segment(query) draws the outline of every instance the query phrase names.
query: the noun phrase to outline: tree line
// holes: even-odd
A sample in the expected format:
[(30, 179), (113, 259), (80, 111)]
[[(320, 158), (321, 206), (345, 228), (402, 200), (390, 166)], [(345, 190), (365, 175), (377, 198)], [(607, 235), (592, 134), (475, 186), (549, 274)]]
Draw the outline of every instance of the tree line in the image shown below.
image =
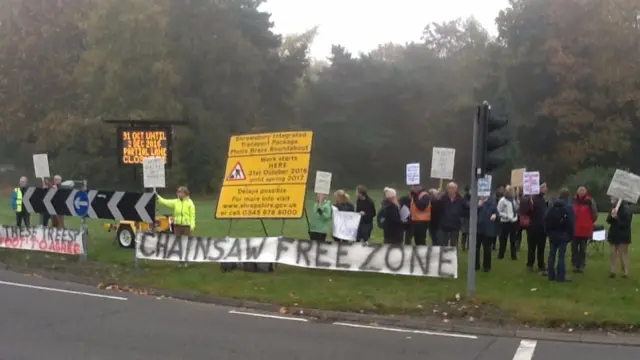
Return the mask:
[(222, 180), (230, 134), (304, 129), (315, 131), (311, 168), (333, 172), (335, 181), (340, 185), (402, 183), (405, 163), (420, 161), (423, 165), (423, 178), (427, 178), (432, 146), (456, 148), (456, 177), (460, 183), (468, 183), (471, 146), (472, 117), (480, 100), (490, 100), (494, 112), (509, 117), (509, 164), (495, 176), (506, 179), (511, 166), (539, 170), (551, 184), (559, 184), (581, 169), (598, 166), (640, 168), (640, 158), (632, 156), (640, 150), (639, 114), (640, 0), (514, 0), (496, 15), (497, 36), (493, 36), (474, 18), (426, 24), (421, 42), (382, 45), (367, 54), (353, 54), (335, 44), (327, 61), (311, 59), (308, 50), (318, 29), (287, 36), (274, 33), (270, 15), (260, 9), (261, 0), (4, 0), (0, 5), (0, 162), (31, 172), (31, 154), (48, 152), (53, 170), (70, 178), (88, 178), (93, 185), (105, 187), (134, 186), (131, 170), (117, 166), (115, 128), (102, 119), (185, 119), (189, 125), (175, 128), (173, 167), (169, 172), (169, 184), (186, 184), (196, 192), (216, 192)]

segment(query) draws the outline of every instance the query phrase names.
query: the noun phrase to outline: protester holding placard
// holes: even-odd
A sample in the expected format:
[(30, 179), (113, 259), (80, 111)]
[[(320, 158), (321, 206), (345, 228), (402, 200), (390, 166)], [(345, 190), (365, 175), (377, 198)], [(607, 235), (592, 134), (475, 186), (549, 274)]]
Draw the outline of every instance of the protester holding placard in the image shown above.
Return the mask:
[(442, 194), (436, 189), (431, 188), (428, 192), (430, 196), (431, 200), (431, 220), (429, 226), (429, 235), (431, 239), (432, 245), (435, 246), (439, 243), (438, 239), (439, 217), (441, 204), (440, 199)]
[(509, 241), (509, 245), (511, 257), (512, 260), (517, 260), (516, 237), (518, 222), (517, 206), (516, 206), (514, 190), (510, 185), (505, 188), (505, 194), (499, 201), (497, 207), (500, 216), (501, 230), (500, 228), (498, 259), (503, 259), (506, 252), (507, 240)]
[(540, 184), (539, 194), (530, 195), (530, 200), (523, 203), (522, 208), (524, 213), (529, 219), (529, 225), (527, 228), (528, 253), (527, 258), (527, 267), (531, 273), (537, 258), (537, 269), (546, 277), (547, 271), (545, 264), (545, 252), (547, 235), (544, 230), (544, 219), (547, 209), (547, 202), (545, 198), (547, 190), (547, 186), (544, 182)]
[(610, 278), (616, 277), (617, 269), (616, 271), (618, 257), (620, 260), (624, 278), (628, 278), (628, 257), (629, 245), (631, 242), (632, 218), (633, 214), (629, 205), (626, 201), (621, 201), (619, 207), (617, 198), (611, 196), (611, 202), (612, 208), (606, 220), (609, 225), (608, 240), (611, 246), (610, 257)]
[(373, 228), (373, 220), (377, 214), (374, 202), (369, 196), (366, 187), (359, 185), (356, 189), (358, 198), (356, 204), (356, 211), (360, 213), (361, 217), (358, 229), (357, 241), (367, 243), (370, 239)]
[[(431, 199), (428, 192), (420, 185), (412, 185), (409, 195), (400, 199), (400, 205), (409, 208), (410, 212), (410, 220), (407, 225), (411, 228), (409, 232), (406, 231), (406, 224), (405, 227), (405, 244), (410, 245), (412, 244), (411, 236), (416, 246), (426, 246), (427, 233), (430, 225), (432, 212)], [(407, 233), (412, 234), (407, 237)]]
[[(335, 198), (335, 202), (334, 206), (340, 211), (355, 212), (355, 207), (348, 194), (343, 190), (337, 190), (334, 194)], [(346, 240), (334, 237), (332, 238), (336, 241), (340, 241), (341, 242)]]
[(310, 240), (319, 241), (326, 241), (327, 234), (332, 220), (332, 207), (331, 202), (327, 199), (326, 195), (318, 193), (316, 202), (314, 203), (313, 210), (309, 215), (309, 236)]
[(384, 242), (386, 244), (403, 245), (403, 222), (400, 213), (400, 204), (398, 199), (396, 190), (392, 188), (384, 188), (384, 197), (381, 208), (378, 212), (377, 219), (378, 226), (383, 230)]
[(490, 197), (481, 197), (478, 202), (478, 216), (477, 229), (476, 252), (476, 264), (475, 269), (478, 270), (481, 268), (480, 255), (480, 251), (482, 248), (482, 268), (484, 272), (489, 272), (491, 269), (492, 248), (497, 234), (497, 226), (499, 214), (495, 200)]
[[(52, 215), (51, 218), (52, 227), (58, 228), (61, 229), (65, 227), (64, 220), (64, 216), (58, 215)], [(53, 182), (51, 186), (51, 188), (57, 189), (61, 186), (62, 182), (62, 178), (60, 175), (56, 174), (53, 178)]]
[[(176, 194), (178, 198), (169, 200), (157, 195), (157, 199), (160, 204), (170, 208), (173, 210), (173, 231), (175, 235), (182, 236), (190, 236), (194, 230), (196, 225), (196, 211), (194, 203), (191, 199), (189, 191), (186, 187), (182, 186), (177, 189)], [(186, 263), (179, 263), (182, 265), (186, 266)]]
[(597, 218), (597, 209), (595, 200), (591, 198), (587, 191), (586, 187), (580, 186), (577, 191), (573, 203), (573, 210), (576, 220), (575, 235), (571, 243), (571, 260), (574, 272), (579, 273), (583, 273), (586, 263), (586, 251), (587, 243), (592, 237), (594, 224)]
[(466, 206), (465, 202), (461, 195), (458, 192), (458, 187), (456, 183), (452, 182), (447, 185), (447, 193), (440, 198), (438, 240), (438, 242), (433, 245), (446, 246), (450, 246), (457, 247), (459, 234), (461, 225), (461, 220), (469, 210)]
[[(52, 216), (45, 212), (40, 214), (40, 225), (44, 227), (47, 227)], [(49, 179), (43, 178), (42, 181), (42, 185), (44, 189), (48, 189), (51, 187), (51, 183)]]

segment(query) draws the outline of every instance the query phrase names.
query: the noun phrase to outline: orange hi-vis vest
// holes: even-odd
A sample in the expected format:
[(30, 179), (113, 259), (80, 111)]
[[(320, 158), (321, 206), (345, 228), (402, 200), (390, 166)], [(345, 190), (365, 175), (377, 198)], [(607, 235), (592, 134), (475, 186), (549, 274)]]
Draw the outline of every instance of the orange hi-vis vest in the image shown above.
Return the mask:
[(411, 220), (415, 222), (429, 222), (431, 219), (431, 211), (432, 207), (430, 202), (427, 208), (423, 210), (419, 210), (415, 204), (415, 202), (413, 198), (411, 198), (410, 210), (411, 216)]

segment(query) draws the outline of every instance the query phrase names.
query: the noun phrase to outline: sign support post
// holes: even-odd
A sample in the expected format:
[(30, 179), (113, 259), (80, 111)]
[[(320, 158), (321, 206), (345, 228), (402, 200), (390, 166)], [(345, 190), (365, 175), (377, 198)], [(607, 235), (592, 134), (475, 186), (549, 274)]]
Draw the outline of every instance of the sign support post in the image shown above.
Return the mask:
[(472, 154), (471, 161), (470, 206), (469, 237), (468, 258), (467, 281), (467, 295), (469, 298), (474, 296), (475, 288), (475, 269), (476, 255), (478, 208), (478, 198), (477, 173), (478, 175), (477, 162), (478, 147), (479, 117), (483, 115), (480, 112), (482, 107), (478, 107), (477, 115), (473, 121), (473, 131)]

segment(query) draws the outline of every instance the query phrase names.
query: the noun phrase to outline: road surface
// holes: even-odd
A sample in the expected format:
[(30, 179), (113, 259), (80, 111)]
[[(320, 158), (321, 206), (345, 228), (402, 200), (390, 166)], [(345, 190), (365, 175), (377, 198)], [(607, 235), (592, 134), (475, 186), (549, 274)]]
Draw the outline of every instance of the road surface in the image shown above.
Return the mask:
[(102, 291), (92, 287), (32, 277), (0, 270), (0, 360), (127, 360), (131, 359), (158, 360), (199, 359), (214, 360), (295, 360), (357, 359), (378, 360), (402, 359), (407, 360), (603, 360), (619, 360), (640, 359), (640, 348), (539, 341), (523, 339), (476, 336), (381, 328), (345, 323), (318, 323), (304, 319), (254, 313), (239, 309), (131, 294)]

